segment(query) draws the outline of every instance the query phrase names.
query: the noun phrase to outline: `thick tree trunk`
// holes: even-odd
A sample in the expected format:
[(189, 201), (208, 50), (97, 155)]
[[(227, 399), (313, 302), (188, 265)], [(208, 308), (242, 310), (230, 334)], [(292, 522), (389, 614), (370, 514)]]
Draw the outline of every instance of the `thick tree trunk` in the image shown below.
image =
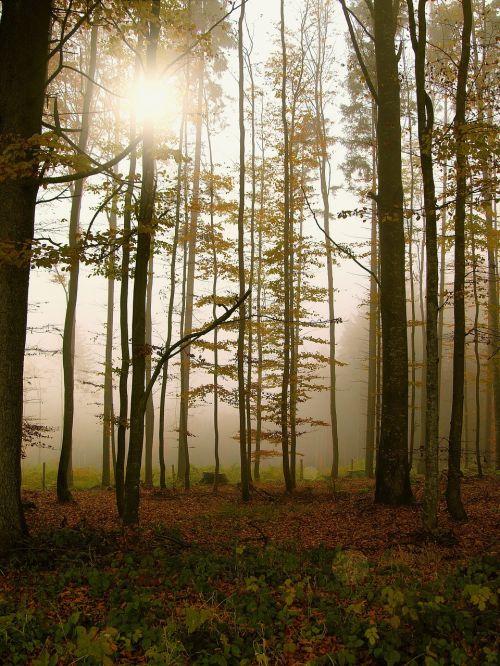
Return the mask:
[[(78, 253), (80, 212), (85, 180), (81, 179), (75, 182), (73, 193), (70, 216), (69, 237), (69, 246), (73, 252), (69, 273), (68, 296), (63, 335), (63, 348), (62, 352), (64, 385), (63, 429), (62, 440), (57, 479), (57, 496), (59, 502), (67, 502), (71, 500), (70, 484), (69, 479), (73, 442), (74, 399), (75, 325), (80, 263)], [(97, 49), (98, 27), (94, 24), (91, 33), (89, 62), (83, 103), (81, 129), (79, 135), (78, 146), (81, 151), (85, 152), (87, 148), (91, 117), (90, 111), (95, 87), (93, 81), (95, 77), (97, 58)]]
[[(151, 251), (152, 226), (154, 207), (155, 175), (154, 140), (153, 124), (145, 121), (143, 137), (142, 181), (138, 223), (137, 245), (134, 280), (132, 327), (132, 377), (130, 415), (130, 433), (124, 493), (123, 522), (128, 525), (137, 523), (139, 518), (140, 478), (142, 454), (144, 437), (145, 386), (146, 356), (152, 352), (146, 346), (146, 300), (148, 269)], [(150, 74), (154, 74), (156, 67), (156, 55), (159, 32), (159, 25), (155, 20), (149, 23), (149, 32), (147, 50), (147, 69)], [(160, 0), (152, 0), (151, 5), (153, 16), (158, 18), (160, 10)]]
[(465, 221), (467, 166), (466, 145), (464, 139), (466, 116), (467, 76), (470, 57), (470, 46), (472, 26), (472, 13), (471, 0), (462, 0), (464, 20), (462, 32), (461, 53), (458, 71), (454, 128), (456, 147), (455, 166), (456, 178), (455, 225), (454, 307), (453, 373), (452, 386), (452, 406), (449, 439), (448, 466), (448, 477), (446, 493), (448, 511), (455, 520), (465, 520), (467, 516), (461, 500), (461, 473), (460, 466), (463, 417), (465, 361), (465, 304), (464, 300), (465, 278)]
[(383, 344), (382, 355), (382, 400), (381, 433), (377, 462), (375, 498), (377, 502), (394, 505), (408, 504), (412, 499), (409, 474), (407, 444), (408, 430), (408, 364), (405, 277), (405, 245), (403, 215), (403, 195), (401, 165), (400, 92), (398, 66), (398, 57), (395, 50), (395, 39), (397, 12), (392, 0), (374, 0), (375, 44), (378, 98), (377, 136), (378, 196), (377, 200), (379, 225), (381, 284), (381, 311)]
[[(23, 376), (30, 268), (29, 255), (24, 262), (10, 264), (5, 258), (0, 261), (0, 348), (4, 351), (0, 356), (0, 555), (4, 554), (24, 536), (26, 529), (21, 502), (21, 457), (23, 402)], [(0, 26), (0, 152), (13, 141), (23, 141), (40, 132), (45, 88), (51, 5), (51, 0), (12, 0), (3, 4)], [(34, 177), (14, 177), (0, 181), (0, 245), (7, 250), (16, 249), (22, 254), (28, 249), (34, 234), (35, 205), (38, 185)], [(19, 157), (20, 161), (31, 160), (28, 149), (25, 154)], [(36, 162), (33, 166), (33, 176), (36, 171)]]

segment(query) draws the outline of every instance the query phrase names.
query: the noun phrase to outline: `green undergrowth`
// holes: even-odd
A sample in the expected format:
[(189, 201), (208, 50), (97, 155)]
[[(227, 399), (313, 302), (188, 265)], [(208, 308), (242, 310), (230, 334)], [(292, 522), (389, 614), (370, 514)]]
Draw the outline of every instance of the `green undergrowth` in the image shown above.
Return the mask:
[[(101, 474), (99, 469), (90, 467), (74, 468), (73, 475), (74, 488), (78, 490), (101, 488)], [(42, 490), (42, 464), (23, 464), (22, 483), (24, 490)], [(283, 474), (281, 466), (273, 466), (267, 465), (260, 468), (260, 482), (283, 482)], [(306, 467), (304, 469), (304, 481), (330, 480), (329, 470), (320, 471), (314, 467)], [(363, 470), (364, 462), (356, 460), (354, 464), (354, 472), (350, 465), (339, 469), (340, 478), (352, 476), (364, 476)], [(230, 484), (237, 484), (240, 480), (240, 465), (230, 465), (221, 467), (221, 473), (225, 474)], [(53, 463), (46, 465), (46, 489), (55, 490), (57, 477), (57, 465)], [(213, 472), (215, 468), (211, 465), (197, 467), (191, 465), (191, 479), (194, 484), (199, 483), (204, 472)], [(155, 486), (159, 486), (159, 468), (154, 468), (153, 473), (153, 481)], [(169, 488), (173, 485), (171, 470), (167, 468), (167, 484)]]
[(229, 549), (214, 552), (187, 545), (179, 532), (158, 525), (143, 544), (140, 531), (127, 548), (120, 544), (120, 535), (100, 534), (90, 530), (65, 528), (38, 536), (28, 548), (0, 565), (0, 663), (6, 665), (58, 666), (62, 664), (88, 666), (134, 663), (155, 666), (170, 664), (268, 665), (273, 664), (389, 664), (461, 665), (498, 663), (496, 636), (498, 577), (495, 560), (488, 555), (428, 580), (403, 559), (387, 556), (374, 563), (358, 551), (317, 549), (299, 553), (291, 546), (252, 548), (236, 543)]

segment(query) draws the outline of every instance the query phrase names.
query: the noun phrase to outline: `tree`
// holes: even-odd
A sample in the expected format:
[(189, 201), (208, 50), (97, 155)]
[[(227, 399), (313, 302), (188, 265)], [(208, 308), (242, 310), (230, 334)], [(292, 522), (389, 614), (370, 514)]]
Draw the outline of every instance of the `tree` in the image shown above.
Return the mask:
[(453, 371), (452, 390), (452, 406), (449, 437), (448, 466), (448, 476), (446, 494), (448, 511), (455, 520), (464, 520), (467, 516), (461, 500), (461, 474), (460, 467), (463, 418), (465, 360), (465, 225), (467, 190), (466, 114), (467, 78), (470, 56), (470, 47), (472, 28), (472, 9), (470, 0), (462, 0), (463, 20), (460, 61), (458, 67), (455, 106), (455, 116), (453, 124), (455, 147), (456, 194), (455, 201), (455, 257), (453, 293), (454, 299)]
[[(52, 6), (51, 0), (17, 0), (3, 3), (0, 21), (0, 245), (1, 251), (0, 272), (0, 346), (3, 351), (0, 358), (0, 554), (5, 553), (25, 535), (26, 529), (21, 502), (21, 456), (23, 413), (23, 377), (30, 270), (30, 250), (34, 232), (35, 205), (39, 183), (37, 176), (37, 145), (39, 141), (46, 84), (49, 31)], [(19, 146), (12, 163), (4, 164), (4, 151), (13, 141)], [(2, 166), (9, 166), (7, 173), (2, 173)]]
[[(245, 293), (244, 231), (245, 193), (245, 129), (244, 106), (244, 65), (243, 42), (243, 29), (245, 13), (245, 3), (242, 3), (238, 23), (239, 103), (239, 197), (238, 220), (238, 266), (239, 298), (242, 299)], [(245, 303), (242, 301), (239, 311), (238, 342), (237, 354), (238, 384), (239, 432), (241, 477), (241, 489), (243, 501), (249, 501), (250, 470), (247, 458), (245, 376), (245, 314), (246, 310)]]
[(438, 457), (439, 435), (439, 408), (438, 395), (439, 391), (438, 358), (438, 260), (436, 199), (433, 166), (433, 144), (434, 110), (432, 101), (426, 89), (425, 75), (427, 30), (426, 13), (426, 0), (418, 0), (418, 28), (415, 18), (413, 0), (408, 0), (409, 20), (411, 40), (415, 58), (415, 72), (417, 103), (418, 133), (424, 197), (426, 256), (426, 361), (425, 452), (424, 521), (424, 526), (429, 530), (437, 528), (437, 518), (439, 493)]
[(363, 75), (377, 106), (377, 210), (379, 226), (380, 266), (380, 305), (382, 329), (382, 396), (381, 433), (377, 456), (375, 500), (379, 502), (392, 505), (408, 504), (412, 499), (407, 452), (408, 420), (408, 357), (406, 323), (405, 263), (405, 247), (403, 213), (403, 195), (401, 153), (400, 92), (398, 65), (399, 57), (395, 47), (398, 7), (390, 0), (375, 0), (369, 3), (374, 25), (374, 42), (376, 66), (376, 87), (369, 74), (356, 40), (350, 15), (345, 3), (341, 0), (344, 14)]
[[(130, 434), (124, 491), (123, 520), (125, 524), (133, 524), (138, 522), (140, 473), (144, 434), (144, 414), (148, 397), (145, 393), (146, 356), (151, 354), (151, 349), (146, 346), (146, 294), (153, 228), (155, 179), (154, 134), (154, 125), (146, 119), (143, 130), (142, 182), (138, 219), (137, 248), (136, 254), (133, 299), (132, 328), (132, 386), (130, 408)], [(160, 28), (159, 22), (160, 0), (151, 0), (151, 16), (148, 23), (147, 59), (147, 73), (151, 76), (155, 75), (157, 46)]]
[[(69, 274), (68, 297), (64, 327), (63, 340), (64, 405), (63, 412), (63, 430), (57, 480), (57, 494), (59, 502), (67, 502), (72, 499), (69, 480), (73, 438), (74, 400), (75, 327), (80, 263), (78, 251), (80, 228), (79, 224), (84, 185), (84, 178), (75, 181), (71, 207), (69, 235), (69, 246), (73, 253)], [(91, 32), (88, 69), (82, 108), (82, 119), (78, 142), (78, 149), (80, 153), (86, 153), (91, 121), (91, 108), (95, 87), (94, 82), (97, 60), (98, 26), (94, 23)]]

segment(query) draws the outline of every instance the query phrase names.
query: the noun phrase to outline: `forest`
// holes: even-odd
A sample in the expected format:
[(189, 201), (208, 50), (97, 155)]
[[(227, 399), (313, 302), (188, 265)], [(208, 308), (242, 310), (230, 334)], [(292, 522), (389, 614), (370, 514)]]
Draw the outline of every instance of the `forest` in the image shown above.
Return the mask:
[(500, 350), (498, 256), (498, 0), (0, 0), (0, 664), (36, 666), (138, 664), (272, 665), (421, 664), (425, 666), (498, 664), (498, 544), (500, 444)]

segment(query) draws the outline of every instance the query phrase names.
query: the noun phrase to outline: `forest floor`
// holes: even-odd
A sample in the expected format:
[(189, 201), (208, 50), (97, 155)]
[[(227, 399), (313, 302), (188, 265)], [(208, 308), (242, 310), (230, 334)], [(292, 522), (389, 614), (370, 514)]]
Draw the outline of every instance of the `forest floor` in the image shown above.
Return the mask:
[(373, 483), (365, 479), (341, 479), (338, 483), (306, 482), (289, 497), (278, 484), (257, 484), (249, 504), (241, 502), (237, 486), (221, 486), (216, 495), (210, 487), (197, 485), (191, 490), (141, 491), (141, 524), (137, 529), (119, 529), (113, 490), (75, 490), (73, 504), (58, 505), (53, 492), (24, 491), (24, 499), (33, 505), (26, 513), (32, 540), (0, 568), (0, 663), (40, 666), (134, 664), (390, 664), (500, 664), (497, 626), (500, 483), (495, 478), (463, 478), (463, 496), (469, 519), (462, 523), (451, 522), (441, 504), (439, 531), (429, 537), (421, 529), (421, 481), (414, 484), (416, 504), (396, 509), (373, 504)]

